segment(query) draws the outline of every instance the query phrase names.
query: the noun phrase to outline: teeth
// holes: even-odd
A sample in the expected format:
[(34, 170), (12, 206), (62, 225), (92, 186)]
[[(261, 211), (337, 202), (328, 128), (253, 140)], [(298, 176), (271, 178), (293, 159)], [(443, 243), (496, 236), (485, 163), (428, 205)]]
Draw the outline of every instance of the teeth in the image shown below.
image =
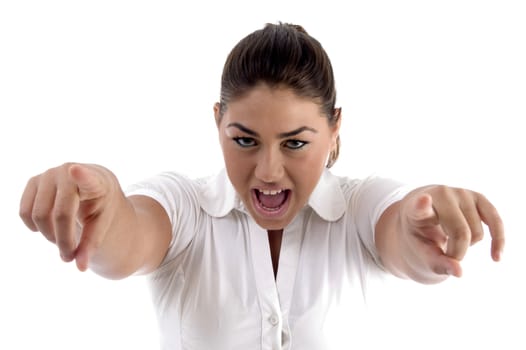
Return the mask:
[(280, 193), (284, 190), (280, 189), (278, 190), (259, 190), (259, 192), (265, 195), (275, 195)]

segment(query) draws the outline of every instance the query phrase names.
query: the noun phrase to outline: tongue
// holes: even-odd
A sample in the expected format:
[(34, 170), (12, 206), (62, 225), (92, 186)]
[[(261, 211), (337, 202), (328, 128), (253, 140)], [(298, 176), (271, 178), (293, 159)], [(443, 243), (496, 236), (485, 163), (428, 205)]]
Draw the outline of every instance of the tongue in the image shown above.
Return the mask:
[(258, 198), (260, 202), (264, 207), (269, 208), (276, 208), (280, 206), (285, 201), (286, 197), (285, 191), (283, 191), (279, 193), (274, 195), (266, 195), (262, 193), (259, 193)]

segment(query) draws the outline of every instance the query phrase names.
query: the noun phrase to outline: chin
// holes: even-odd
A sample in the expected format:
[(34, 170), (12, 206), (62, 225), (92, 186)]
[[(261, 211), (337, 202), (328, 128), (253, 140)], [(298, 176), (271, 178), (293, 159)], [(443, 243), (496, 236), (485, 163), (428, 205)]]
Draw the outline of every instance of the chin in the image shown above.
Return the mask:
[(266, 230), (281, 230), (285, 228), (290, 222), (291, 220), (284, 219), (280, 220), (267, 220), (260, 218), (256, 217), (252, 212), (251, 215), (252, 217), (260, 227)]
[(266, 226), (261, 225), (260, 226), (266, 230), (271, 231), (276, 231), (283, 230), (286, 225), (264, 225)]

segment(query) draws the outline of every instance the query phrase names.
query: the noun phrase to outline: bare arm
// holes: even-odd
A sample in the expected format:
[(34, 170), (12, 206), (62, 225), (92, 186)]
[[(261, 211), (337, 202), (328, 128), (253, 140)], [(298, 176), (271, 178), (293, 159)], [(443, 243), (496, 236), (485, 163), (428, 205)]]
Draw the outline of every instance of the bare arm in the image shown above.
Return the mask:
[(384, 211), (376, 225), (375, 240), (381, 261), (388, 270), (395, 275), (404, 278), (409, 278), (422, 283), (436, 283), (444, 280), (450, 275), (460, 277), (462, 273), (460, 263), (469, 247), (483, 238), (483, 223), (488, 226), (492, 239), (491, 255), (494, 261), (500, 260), (504, 244), (504, 230), (502, 221), (495, 207), (481, 194), (468, 190), (443, 186), (425, 186), (413, 191), (400, 201), (393, 204)]
[(68, 163), (52, 169), (30, 179), (22, 196), (20, 207), (20, 215), (25, 224), (33, 231), (40, 231), (47, 239), (56, 244), (64, 261), (76, 261), (79, 270), (83, 271), (89, 268), (98, 274), (107, 278), (120, 279), (134, 274), (150, 272), (158, 266), (166, 253), (171, 237), (171, 227), (168, 217), (161, 206), (152, 199), (141, 196), (126, 198), (115, 176), (107, 169), (97, 165), (77, 164)]

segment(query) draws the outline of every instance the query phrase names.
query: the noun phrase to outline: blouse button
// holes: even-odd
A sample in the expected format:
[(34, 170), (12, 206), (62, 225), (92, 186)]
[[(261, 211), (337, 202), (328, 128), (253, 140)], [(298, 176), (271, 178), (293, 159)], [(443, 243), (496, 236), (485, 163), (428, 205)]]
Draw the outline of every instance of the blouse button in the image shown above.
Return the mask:
[(269, 322), (274, 326), (276, 326), (279, 322), (279, 320), (277, 316), (276, 315), (272, 315), (269, 319)]

